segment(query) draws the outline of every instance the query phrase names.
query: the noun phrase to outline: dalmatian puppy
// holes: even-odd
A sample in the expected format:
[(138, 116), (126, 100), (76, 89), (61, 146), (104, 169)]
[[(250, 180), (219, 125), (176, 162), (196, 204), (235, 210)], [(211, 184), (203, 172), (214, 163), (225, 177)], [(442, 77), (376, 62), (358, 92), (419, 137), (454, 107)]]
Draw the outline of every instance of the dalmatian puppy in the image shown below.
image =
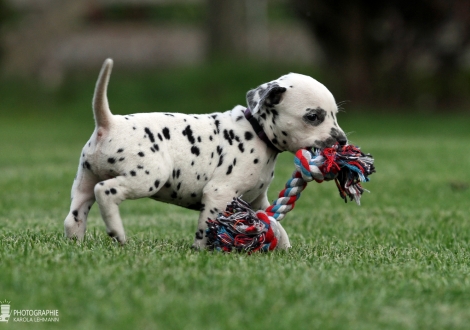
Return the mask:
[[(256, 210), (268, 207), (267, 190), (273, 178), (275, 164), (278, 153), (285, 151), (294, 152), (303, 147), (325, 148), (335, 143), (346, 144), (347, 140), (336, 119), (337, 107), (333, 96), (326, 87), (311, 77), (299, 74), (291, 73), (273, 81), (263, 84), (247, 93), (248, 108), (239, 105), (226, 112), (200, 115), (189, 115), (177, 113), (141, 113), (125, 115), (113, 115), (110, 110), (106, 93), (113, 62), (110, 58), (104, 62), (96, 86), (93, 101), (95, 130), (81, 152), (78, 171), (72, 186), (70, 211), (65, 220), (65, 235), (70, 238), (84, 239), (88, 214), (96, 199), (109, 235), (121, 243), (125, 243), (126, 237), (118, 206), (124, 200), (148, 197), (158, 201), (174, 204), (200, 212), (194, 244), (194, 248), (204, 248), (206, 244), (205, 231), (207, 227), (206, 220), (217, 216), (233, 198), (240, 196)], [(287, 248), (291, 245), (285, 231), (278, 222), (276, 229), (279, 248)]]

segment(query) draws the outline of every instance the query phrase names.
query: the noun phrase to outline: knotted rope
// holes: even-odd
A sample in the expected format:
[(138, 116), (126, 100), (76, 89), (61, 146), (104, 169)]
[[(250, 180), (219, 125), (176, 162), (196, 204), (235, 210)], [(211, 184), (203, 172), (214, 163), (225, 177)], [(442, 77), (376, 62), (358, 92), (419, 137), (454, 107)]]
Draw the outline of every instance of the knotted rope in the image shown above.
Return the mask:
[(342, 146), (338, 145), (313, 152), (308, 149), (301, 149), (296, 152), (294, 162), (296, 169), (275, 201), (263, 211), (254, 212), (248, 204), (239, 198), (235, 198), (227, 207), (226, 211), (222, 213), (214, 220), (209, 219), (206, 234), (208, 238), (208, 248), (229, 252), (233, 250), (250, 252), (272, 250), (277, 246), (279, 234), (276, 230), (276, 223), (284, 218), (287, 213), (293, 209), (302, 192), (306, 187), (308, 182), (315, 180), (320, 183), (325, 180), (329, 181), (334, 179), (338, 188), (341, 198), (347, 202), (347, 198), (354, 200), (359, 204), (361, 196), (365, 190), (360, 183), (369, 181), (368, 176), (375, 172), (373, 157), (369, 154), (365, 154), (357, 147), (350, 145)]

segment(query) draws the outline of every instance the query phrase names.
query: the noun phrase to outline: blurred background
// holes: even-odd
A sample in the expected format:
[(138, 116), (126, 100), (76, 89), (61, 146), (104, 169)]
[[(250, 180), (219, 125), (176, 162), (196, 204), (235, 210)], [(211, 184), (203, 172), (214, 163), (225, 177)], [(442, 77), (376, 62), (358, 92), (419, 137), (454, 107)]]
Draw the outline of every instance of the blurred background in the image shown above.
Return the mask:
[[(243, 102), (246, 90), (290, 71), (296, 71), (314, 76), (328, 87), (339, 101), (347, 101), (346, 107), (396, 112), (398, 108), (421, 113), (433, 113), (441, 110), (465, 112), (470, 102), (470, 2), (466, 0), (391, 0), (381, 1), (359, 0), (112, 0), (0, 0), (0, 103), (10, 100), (12, 105), (28, 95), (33, 105), (41, 99), (81, 102), (80, 89), (87, 88), (87, 103), (101, 63), (108, 57), (115, 59), (115, 72), (121, 72), (117, 79), (126, 80), (122, 87), (124, 93), (131, 88), (135, 93), (125, 95), (145, 108), (156, 101), (165, 103), (165, 98), (174, 96), (165, 86), (177, 95), (190, 93), (194, 89), (194, 103), (200, 98), (200, 108), (182, 104), (183, 110), (195, 112), (222, 111)], [(136, 112), (129, 109), (122, 112)]]

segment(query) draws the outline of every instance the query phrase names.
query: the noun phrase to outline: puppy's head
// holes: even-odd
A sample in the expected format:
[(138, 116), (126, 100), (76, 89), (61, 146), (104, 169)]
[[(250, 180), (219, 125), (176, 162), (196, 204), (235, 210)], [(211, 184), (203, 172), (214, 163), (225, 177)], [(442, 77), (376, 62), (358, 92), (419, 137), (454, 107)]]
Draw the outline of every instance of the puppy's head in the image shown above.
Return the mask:
[(271, 141), (279, 150), (295, 152), (300, 148), (309, 147), (323, 148), (331, 146), (337, 142), (343, 145), (347, 143), (347, 137), (337, 123), (336, 115), (338, 110), (334, 97), (326, 87), (311, 77), (299, 74), (291, 73), (276, 80), (264, 84), (247, 92), (247, 103), (253, 115), (258, 121)]

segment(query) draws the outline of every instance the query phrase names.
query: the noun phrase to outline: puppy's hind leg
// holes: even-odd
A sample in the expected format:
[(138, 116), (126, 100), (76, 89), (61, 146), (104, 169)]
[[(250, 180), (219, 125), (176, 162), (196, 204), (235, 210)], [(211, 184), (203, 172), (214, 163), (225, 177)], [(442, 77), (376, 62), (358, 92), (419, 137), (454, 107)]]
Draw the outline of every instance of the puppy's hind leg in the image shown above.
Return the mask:
[[(161, 188), (160, 182), (167, 182), (162, 180), (157, 180), (151, 183), (146, 180), (140, 180), (138, 176), (132, 178), (121, 176), (103, 181), (96, 184), (94, 190), (96, 199), (99, 206), (100, 212), (107, 228), (107, 234), (122, 244), (124, 244), (126, 240), (125, 232), (119, 210), (119, 204), (127, 199), (136, 199), (145, 197), (149, 197)], [(149, 184), (152, 185), (149, 189)]]
[(95, 201), (94, 191), (94, 187), (98, 180), (94, 174), (88, 169), (89, 165), (85, 162), (80, 165), (78, 172), (72, 187), (71, 198), (71, 204), (69, 213), (64, 222), (65, 236), (68, 238), (76, 238), (81, 241), (85, 235), (87, 218), (92, 205)]

